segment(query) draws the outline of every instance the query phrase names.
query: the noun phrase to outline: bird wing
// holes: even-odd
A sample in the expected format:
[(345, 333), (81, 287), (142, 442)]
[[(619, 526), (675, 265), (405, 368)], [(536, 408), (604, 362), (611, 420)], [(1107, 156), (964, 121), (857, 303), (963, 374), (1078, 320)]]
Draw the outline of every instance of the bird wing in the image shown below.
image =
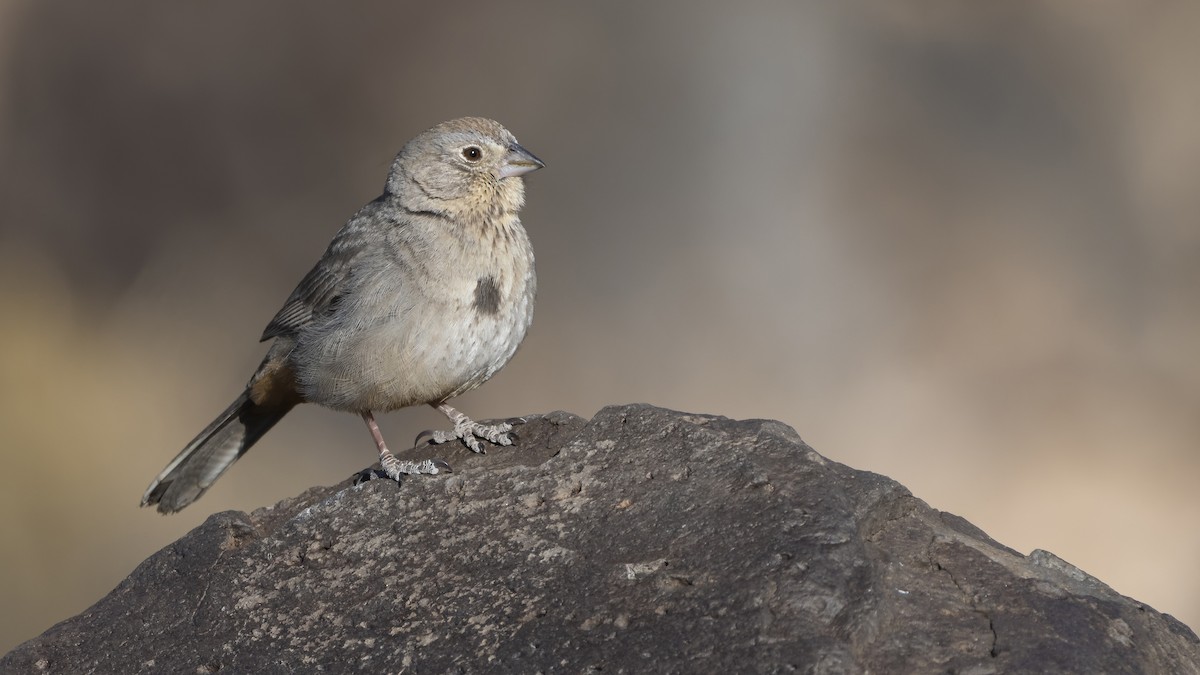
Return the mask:
[(374, 220), (383, 216), (379, 213), (383, 196), (364, 207), (337, 233), (324, 254), (316, 264), (303, 278), (265, 329), (259, 341), (264, 341), (278, 336), (294, 334), (334, 308), (340, 296), (346, 293), (355, 261), (372, 245), (368, 235), (379, 226)]

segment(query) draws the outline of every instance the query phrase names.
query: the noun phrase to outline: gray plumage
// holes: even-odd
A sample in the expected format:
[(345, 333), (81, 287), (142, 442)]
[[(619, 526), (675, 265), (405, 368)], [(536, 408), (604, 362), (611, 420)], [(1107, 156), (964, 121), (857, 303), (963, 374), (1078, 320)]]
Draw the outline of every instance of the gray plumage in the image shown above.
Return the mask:
[(410, 141), (393, 161), (383, 195), (360, 209), (337, 234), (317, 264), (307, 273), (263, 332), (262, 339), (275, 341), (241, 396), (173, 460), (146, 490), (142, 505), (156, 504), (161, 512), (174, 512), (193, 502), (240, 456), (295, 405), (304, 401), (362, 415), (375, 439), (385, 473), (397, 480), (405, 473), (437, 473), (444, 464), (398, 462), (387, 449), (372, 414), (424, 403), (440, 409), (454, 424), (454, 431), (434, 434), (434, 443), (457, 439), (481, 453), (479, 438), (508, 446), (508, 425), (480, 426), (445, 402), (484, 383), (512, 357), (531, 323), (536, 289), (533, 249), (517, 215), (525, 200), (522, 175), (545, 166), (497, 122), (480, 118), (464, 118), (440, 124)]

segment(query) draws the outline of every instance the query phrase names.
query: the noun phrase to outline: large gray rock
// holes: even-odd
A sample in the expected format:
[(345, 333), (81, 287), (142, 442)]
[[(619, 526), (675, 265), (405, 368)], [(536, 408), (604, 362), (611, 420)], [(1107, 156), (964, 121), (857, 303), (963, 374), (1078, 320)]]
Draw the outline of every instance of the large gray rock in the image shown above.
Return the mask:
[(4, 673), (583, 672), (1044, 673), (1199, 673), (1200, 639), (1183, 624), (1113, 590), (1047, 552), (1021, 555), (995, 542), (963, 519), (933, 510), (890, 479), (825, 460), (781, 422), (732, 420), (634, 405), (605, 408), (590, 422), (562, 412), (532, 418), (521, 429), (520, 446), (479, 456), (443, 446), (432, 450), (456, 467), (453, 475), (320, 488), (252, 514), (223, 512), (144, 562), (119, 587), (87, 611), (20, 646), (0, 660)]

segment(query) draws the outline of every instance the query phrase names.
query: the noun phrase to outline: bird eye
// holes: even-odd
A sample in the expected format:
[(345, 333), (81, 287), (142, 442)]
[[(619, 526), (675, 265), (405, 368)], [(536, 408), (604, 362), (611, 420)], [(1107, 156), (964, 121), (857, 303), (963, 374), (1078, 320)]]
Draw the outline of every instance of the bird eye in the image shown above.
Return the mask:
[(461, 151), (464, 158), (471, 162), (476, 162), (480, 160), (482, 156), (482, 150), (476, 146), (468, 146)]

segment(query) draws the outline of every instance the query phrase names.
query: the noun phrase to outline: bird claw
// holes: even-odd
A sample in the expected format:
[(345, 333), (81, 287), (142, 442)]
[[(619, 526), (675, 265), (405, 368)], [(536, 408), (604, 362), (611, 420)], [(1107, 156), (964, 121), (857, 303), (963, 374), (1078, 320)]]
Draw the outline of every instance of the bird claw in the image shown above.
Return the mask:
[(430, 436), (430, 444), (439, 444), (455, 440), (460, 440), (472, 451), (479, 454), (486, 454), (485, 448), (480, 444), (479, 439), (483, 439), (500, 446), (509, 446), (513, 444), (513, 439), (509, 436), (513, 426), (508, 423), (504, 423), (493, 425), (483, 425), (464, 417), (456, 421), (455, 428), (451, 431), (435, 431)]
[(357, 486), (373, 480), (387, 479), (401, 484), (403, 476), (417, 474), (435, 475), (441, 473), (454, 473), (451, 467), (445, 460), (431, 459), (420, 462), (403, 462), (390, 457), (394, 462), (383, 462), (389, 468), (368, 468), (356, 473), (351, 484)]
[(359, 473), (356, 479), (356, 485), (369, 480), (385, 478), (401, 483), (404, 476), (409, 475), (435, 475), (441, 473), (451, 473), (452, 469), (448, 463), (439, 459), (429, 459), (417, 462), (399, 460), (389, 453), (381, 457), (381, 469), (370, 469)]

